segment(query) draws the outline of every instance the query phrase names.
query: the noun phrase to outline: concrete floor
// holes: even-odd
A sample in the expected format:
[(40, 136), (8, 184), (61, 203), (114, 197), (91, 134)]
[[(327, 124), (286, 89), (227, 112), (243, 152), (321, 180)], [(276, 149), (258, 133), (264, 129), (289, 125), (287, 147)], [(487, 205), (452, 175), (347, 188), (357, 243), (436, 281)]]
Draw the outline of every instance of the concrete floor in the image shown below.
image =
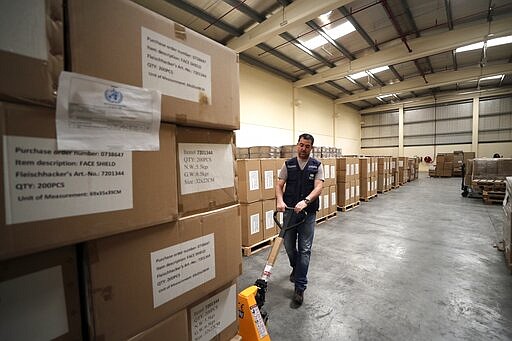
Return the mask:
[[(288, 280), (290, 270), (286, 254), (281, 250), (270, 281), (265, 307), (270, 315), (268, 328), (272, 341), (292, 340), (512, 340), (512, 275), (504, 263), (504, 255), (492, 246), (501, 238), (504, 213), (500, 205), (484, 205), (480, 199), (461, 197), (460, 178), (430, 178), (422, 173), (420, 179), (378, 196), (348, 212), (339, 212), (337, 217), (317, 225), (309, 274), (309, 284), (303, 305), (295, 310), (291, 304), (293, 285)], [(270, 249), (267, 249), (243, 259), (244, 271), (239, 280), (240, 290), (252, 284), (261, 273)]]

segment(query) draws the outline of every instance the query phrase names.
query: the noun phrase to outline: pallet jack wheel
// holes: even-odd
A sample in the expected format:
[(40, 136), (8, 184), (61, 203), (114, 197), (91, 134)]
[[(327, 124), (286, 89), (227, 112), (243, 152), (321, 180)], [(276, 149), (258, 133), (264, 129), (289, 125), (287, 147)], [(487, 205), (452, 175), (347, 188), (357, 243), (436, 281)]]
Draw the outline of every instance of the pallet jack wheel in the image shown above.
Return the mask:
[(467, 190), (468, 189), (464, 189), (464, 191), (460, 194), (464, 197), (468, 197), (468, 193), (469, 194)]

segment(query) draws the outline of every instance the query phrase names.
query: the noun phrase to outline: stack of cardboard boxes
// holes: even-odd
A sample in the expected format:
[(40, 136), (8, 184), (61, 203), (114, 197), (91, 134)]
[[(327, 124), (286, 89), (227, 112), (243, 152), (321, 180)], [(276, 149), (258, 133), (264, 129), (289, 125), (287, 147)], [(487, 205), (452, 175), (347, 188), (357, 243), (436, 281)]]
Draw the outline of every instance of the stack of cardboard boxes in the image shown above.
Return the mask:
[[(90, 339), (116, 340), (121, 339), (229, 339), (237, 334), (236, 301), (236, 279), (241, 273), (240, 234), (240, 210), (235, 189), (234, 130), (239, 128), (238, 59), (234, 52), (130, 1), (77, 0), (64, 5), (59, 1), (47, 1), (22, 13), (33, 17), (21, 21), (14, 5), (3, 17), (11, 17), (19, 32), (15, 36), (18, 41), (25, 32), (24, 22), (35, 22), (28, 32), (30, 40), (36, 31), (46, 37), (48, 44), (42, 51), (30, 42), (12, 46), (34, 47), (32, 51), (15, 52), (9, 44), (0, 47), (0, 61), (3, 65), (0, 86), (3, 143), (2, 226), (0, 233), (1, 297), (16, 297), (18, 287), (27, 286), (31, 300), (12, 300), (13, 306), (3, 306), (9, 321), (2, 316), (0, 339), (13, 339), (23, 331), (23, 339), (32, 339), (43, 331), (32, 324), (45, 325), (43, 338)], [(66, 101), (71, 116), (87, 119), (98, 118), (102, 112), (84, 113), (91, 109), (76, 104), (92, 91), (79, 87), (85, 76), (98, 77), (97, 83), (105, 85), (105, 98), (101, 92), (96, 108), (112, 108), (128, 99), (130, 86), (161, 91), (161, 123), (158, 131), (159, 151), (100, 150), (64, 151), (57, 149), (55, 93), (63, 66), (73, 73), (70, 89), (76, 93)], [(119, 121), (123, 127), (143, 126), (135, 116), (129, 121)], [(83, 289), (85, 315), (81, 315), (79, 287)], [(55, 296), (50, 297), (41, 287), (49, 288)], [(65, 15), (68, 19), (65, 33), (62, 19)], [(53, 303), (33, 305), (35, 301)]]
[(409, 158), (407, 157), (398, 157), (398, 181), (400, 185), (402, 185), (409, 181)]
[(391, 165), (391, 157), (377, 157), (378, 164), (377, 185), (377, 192), (382, 193), (387, 191), (391, 189), (392, 184)]
[(250, 248), (273, 237), (279, 232), (273, 218), (273, 214), (276, 209), (275, 192), (275, 186), (277, 179), (278, 173), (285, 159), (276, 158), (276, 159), (269, 158), (267, 159), (245, 159), (237, 160), (237, 184), (242, 215), (242, 246)]
[(323, 190), (321, 195), (319, 198), (320, 203), (319, 211), (317, 214), (317, 220), (335, 214), (337, 210), (337, 198), (336, 187), (337, 183), (336, 178), (336, 158), (322, 158), (318, 160), (323, 164), (324, 176), (325, 180), (323, 186)]
[(337, 206), (341, 208), (342, 210), (355, 205), (359, 204), (360, 179), (359, 176), (359, 157), (341, 157), (336, 160), (337, 173), (336, 177), (337, 187)]
[(373, 196), (377, 195), (377, 176), (378, 172), (377, 165), (377, 157), (359, 157), (360, 183), (360, 199), (366, 201), (373, 197)]
[(397, 188), (400, 186), (399, 177), (399, 162), (398, 157), (392, 157), (391, 160), (391, 170), (392, 178), (391, 176), (392, 186), (393, 188)]
[(506, 177), (506, 194), (503, 203), (503, 209), (505, 213), (505, 217), (503, 225), (503, 234), (505, 254), (505, 261), (510, 270), (512, 267), (512, 177)]

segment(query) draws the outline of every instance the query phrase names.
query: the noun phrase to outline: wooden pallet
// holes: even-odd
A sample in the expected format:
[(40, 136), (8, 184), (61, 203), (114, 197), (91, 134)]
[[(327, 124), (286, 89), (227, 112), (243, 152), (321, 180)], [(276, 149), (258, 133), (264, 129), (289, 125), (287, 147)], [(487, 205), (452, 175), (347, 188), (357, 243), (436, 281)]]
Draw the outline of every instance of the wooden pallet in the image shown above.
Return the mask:
[(386, 189), (381, 191), (377, 190), (378, 191), (376, 192), (381, 194), (389, 191), (391, 189)]
[(490, 204), (497, 203), (502, 204), (505, 196), (505, 192), (503, 191), (485, 191), (485, 189), (482, 193), (482, 198), (484, 203), (486, 204)]
[(342, 210), (340, 211), (346, 212), (351, 210), (359, 206), (360, 205), (360, 201), (357, 201), (357, 202), (349, 204), (349, 205), (342, 206), (338, 206), (337, 209), (338, 210)]
[(336, 217), (337, 213), (336, 212), (332, 212), (334, 213), (331, 213), (323, 217), (316, 219), (316, 223), (319, 224), (320, 224), (335, 217)]
[(499, 180), (481, 179), (477, 179), (472, 181), (471, 186), (473, 190), (478, 191), (499, 192), (505, 192), (506, 188), (506, 185), (505, 180)]
[(251, 255), (259, 252), (268, 248), (272, 246), (277, 235), (276, 235), (269, 238), (262, 240), (262, 241), (250, 246), (242, 246), (242, 254), (245, 256), (251, 256)]
[(377, 196), (377, 194), (372, 195), (367, 197), (361, 197), (360, 199), (363, 201), (367, 202), (371, 199)]

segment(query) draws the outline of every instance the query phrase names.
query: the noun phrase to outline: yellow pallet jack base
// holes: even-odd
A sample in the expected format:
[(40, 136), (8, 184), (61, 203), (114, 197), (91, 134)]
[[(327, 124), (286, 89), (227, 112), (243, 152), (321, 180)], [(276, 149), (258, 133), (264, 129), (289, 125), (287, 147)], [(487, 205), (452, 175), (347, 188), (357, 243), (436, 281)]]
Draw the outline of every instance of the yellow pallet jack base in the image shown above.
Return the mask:
[(243, 341), (269, 341), (271, 340), (262, 317), (255, 298), (258, 288), (258, 287), (254, 285), (245, 289), (239, 293), (237, 302), (239, 326), (239, 335), (241, 336)]

